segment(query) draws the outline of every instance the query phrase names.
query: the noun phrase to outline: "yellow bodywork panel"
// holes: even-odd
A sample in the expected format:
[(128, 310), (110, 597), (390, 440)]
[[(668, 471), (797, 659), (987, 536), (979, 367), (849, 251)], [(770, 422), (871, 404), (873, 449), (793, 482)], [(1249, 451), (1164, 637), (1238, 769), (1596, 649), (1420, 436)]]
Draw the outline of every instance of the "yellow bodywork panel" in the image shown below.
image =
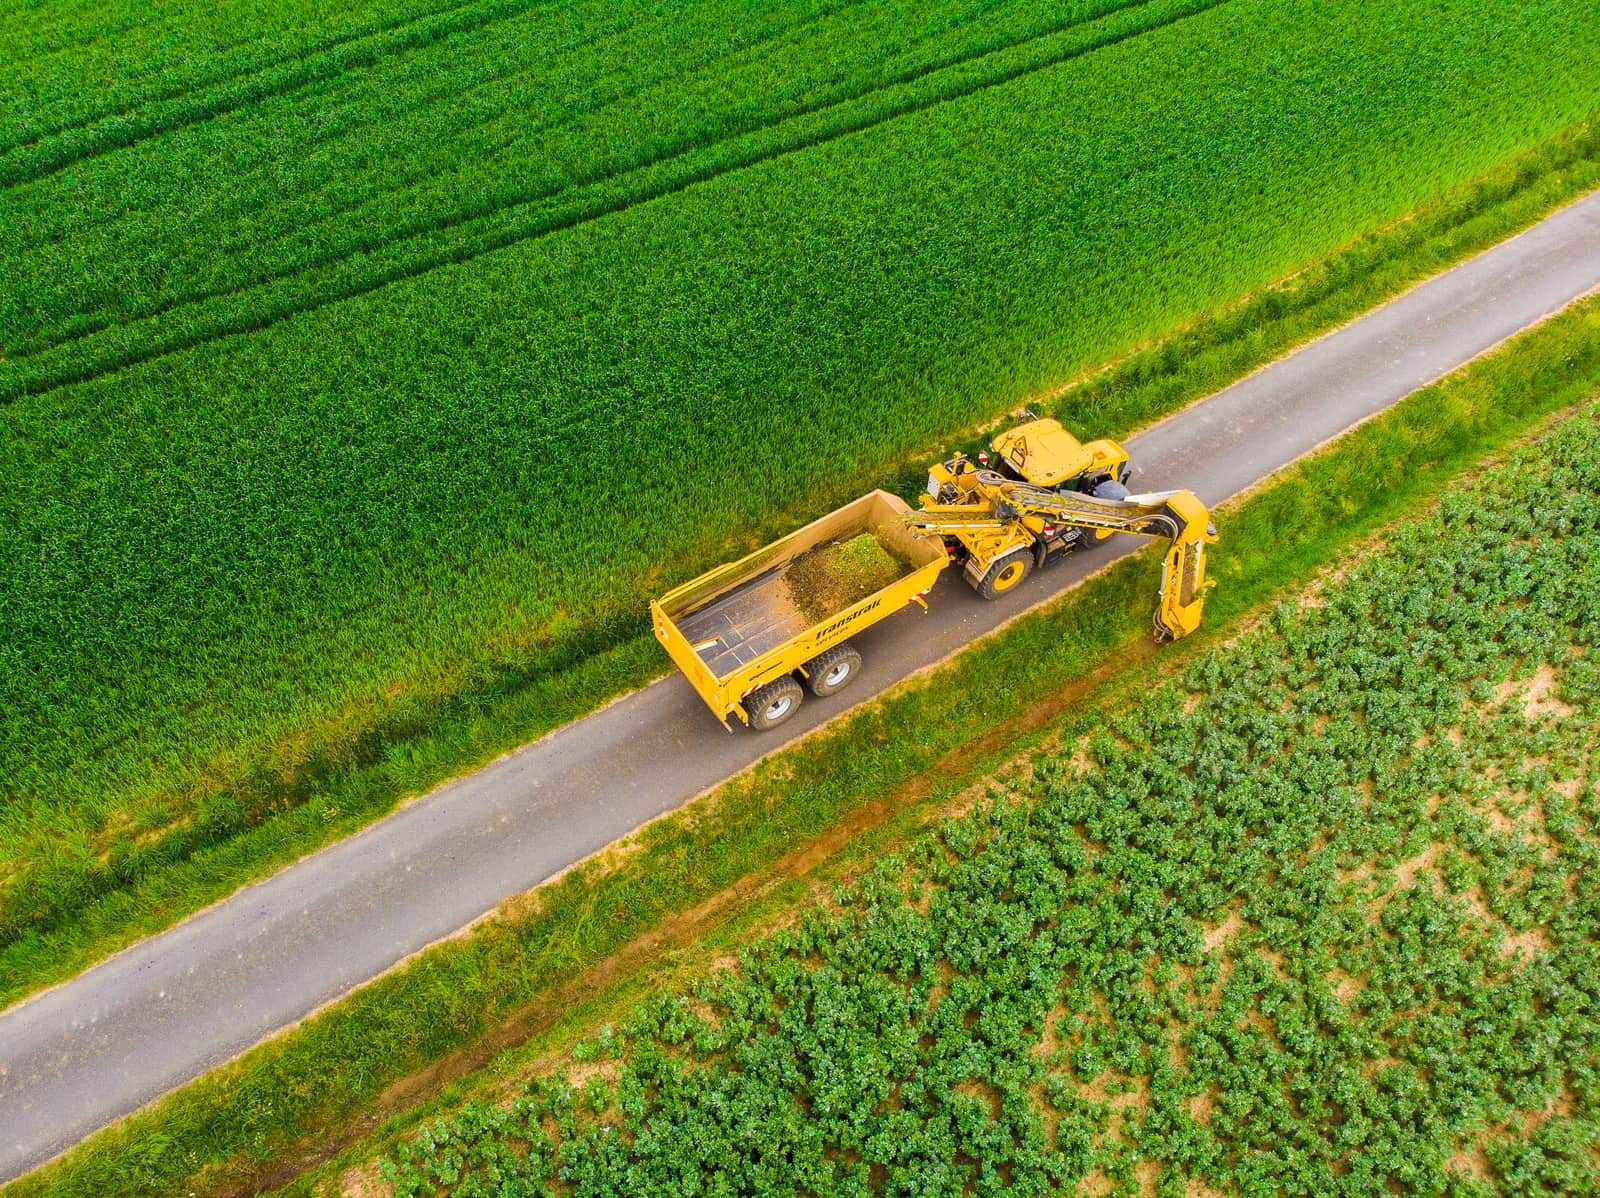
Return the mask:
[(1129, 457), (1121, 446), (1111, 440), (1097, 440), (1087, 444), (1081, 443), (1055, 419), (1042, 418), (1018, 426), (993, 438), (992, 447), (1023, 479), (1036, 486), (1055, 487), (1089, 472), (1114, 473)]
[[(950, 561), (942, 545), (914, 535), (904, 522), (911, 509), (897, 495), (875, 490), (745, 557), (686, 582), (651, 603), (652, 629), (668, 654), (718, 718), (749, 718), (741, 701), (751, 690), (802, 668), (817, 655), (910, 604), (918, 603)], [(846, 540), (869, 531), (884, 550), (901, 562), (906, 572), (884, 587), (815, 621), (784, 605), (778, 585), (787, 567), (805, 552), (831, 542)]]
[(1217, 582), (1207, 576), (1205, 558), (1206, 546), (1218, 540), (1205, 505), (1191, 492), (1184, 490), (1170, 493), (1166, 496), (1166, 506), (1183, 521), (1182, 530), (1175, 536), (1164, 561), (1162, 582), (1154, 623), (1158, 637), (1176, 640), (1195, 630), (1201, 622), (1206, 594)]
[[(993, 598), (1019, 584), (1034, 563), (1073, 548), (1083, 534), (1101, 537), (1122, 533), (1170, 540), (1154, 621), (1158, 637), (1177, 639), (1199, 626), (1206, 593), (1214, 583), (1206, 577), (1205, 547), (1217, 539), (1205, 505), (1188, 490), (1108, 498), (1061, 485), (1084, 476), (1124, 478), (1128, 453), (1109, 439), (1081, 443), (1054, 420), (1037, 418), (993, 439), (993, 448), (1024, 481), (976, 465), (962, 455), (931, 467), (920, 510), (884, 490), (871, 492), (771, 544), (678, 586), (650, 604), (654, 635), (718, 719), (751, 720), (744, 698), (786, 675), (806, 675), (807, 664), (865, 628), (913, 603), (926, 608), (925, 596), (954, 555), (964, 559), (963, 574), (979, 592)], [(903, 574), (857, 601), (834, 600), (823, 617), (784, 594), (803, 554), (866, 534), (903, 567)]]

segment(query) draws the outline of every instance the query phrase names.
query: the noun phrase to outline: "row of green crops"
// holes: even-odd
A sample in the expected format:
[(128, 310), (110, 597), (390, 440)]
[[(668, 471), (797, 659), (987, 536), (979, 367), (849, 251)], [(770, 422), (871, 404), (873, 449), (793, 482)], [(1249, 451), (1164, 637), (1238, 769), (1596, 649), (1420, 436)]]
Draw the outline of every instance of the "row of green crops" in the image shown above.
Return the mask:
[[(94, 195), (87, 204), (62, 142), (89, 139), (85, 155), (104, 148), (93, 124), (18, 147), (0, 161), (0, 176), (13, 182), (18, 235), (1, 255), (0, 338), (13, 348), (15, 385), (26, 390), (164, 347), (231, 330), (587, 220), (706, 178), (912, 111), (1101, 45), (1148, 31), (1219, 0), (1077, 0), (1067, 5), (996, 5), (988, 0), (943, 0), (909, 21), (895, 4), (813, 0), (779, 6), (588, 4), (549, 12), (520, 3), (473, 5), (438, 18), (453, 35), (433, 39), (431, 23), (337, 45), (324, 71), (294, 61), (295, 85), (266, 97), (255, 74), (226, 80), (220, 93), (165, 102), (193, 106), (195, 123), (174, 141), (97, 166)], [(128, 118), (155, 121), (144, 104)]]
[(445, 696), (551, 675), (638, 632), (645, 596), (759, 534), (764, 521), (816, 511), (962, 428), (1130, 344), (1291, 269), (1576, 120), (1593, 100), (1600, 33), (1577, 0), (1154, 3), (1116, 6), (939, 5), (927, 26), (882, 6), (533, 6), (288, 10), (281, 27), (245, 5), (234, 25), (167, 5), (113, 10), (127, 33), (50, 32), (50, 2), (0, 22), (17, 54), (0, 76), (4, 176), (4, 411), (0, 415), (0, 861), (0, 938), (10, 942), (159, 862), (166, 846), (214, 843), (281, 804), (302, 802), (327, 764), (378, 761)]
[(1090, 1192), (1295, 1194), (1592, 1193), (1600, 1183), (1600, 736), (1600, 410), (1592, 407), (1392, 535), (1388, 546), (1306, 601), (1281, 603), (1252, 634), (1200, 656), (1177, 681), (1037, 758), (1030, 778), (948, 821), (688, 994), (659, 997), (575, 1049), (573, 1063), (502, 1104), (476, 1103), (428, 1125), (381, 1169), (395, 1195), (1057, 1194), (1090, 1179)]

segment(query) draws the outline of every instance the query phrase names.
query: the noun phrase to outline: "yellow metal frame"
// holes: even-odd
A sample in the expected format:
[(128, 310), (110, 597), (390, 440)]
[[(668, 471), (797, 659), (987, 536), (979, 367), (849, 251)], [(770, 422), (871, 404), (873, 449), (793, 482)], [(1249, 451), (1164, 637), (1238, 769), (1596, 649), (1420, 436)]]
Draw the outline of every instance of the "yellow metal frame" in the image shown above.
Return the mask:
[[(787, 674), (800, 672), (815, 656), (915, 602), (926, 608), (923, 597), (950, 562), (941, 544), (914, 535), (905, 524), (911, 508), (897, 496), (880, 490), (867, 494), (792, 533), (736, 561), (713, 569), (651, 602), (652, 628), (657, 639), (718, 719), (725, 721), (732, 715), (749, 722), (741, 699), (753, 690)], [(677, 620), (767, 570), (783, 564), (817, 545), (854, 535), (870, 530), (888, 549), (915, 568), (907, 575), (806, 629), (726, 675), (716, 676), (677, 626)]]
[[(891, 492), (873, 491), (761, 549), (682, 584), (650, 604), (654, 635), (712, 712), (725, 723), (730, 715), (750, 722), (742, 700), (754, 690), (786, 675), (806, 676), (806, 665), (823, 652), (911, 604), (927, 607), (925, 596), (950, 561), (944, 538), (958, 542), (967, 555), (964, 574), (978, 588), (994, 562), (1022, 551), (1039, 558), (1072, 547), (1064, 531), (1074, 528), (1099, 538), (1118, 533), (1170, 539), (1154, 621), (1158, 637), (1177, 639), (1200, 625), (1206, 592), (1216, 583), (1206, 576), (1205, 547), (1218, 540), (1205, 505), (1190, 491), (1172, 491), (1108, 499), (1008, 479), (999, 473), (978, 469), (961, 455), (930, 468), (928, 491), (916, 512)], [(720, 677), (698, 653), (677, 623), (721, 597), (819, 545), (868, 531), (913, 570), (888, 586), (814, 624)], [(1103, 440), (1080, 444), (1054, 420), (1035, 420), (995, 439), (996, 452), (1014, 451), (1033, 435), (1042, 457), (1030, 464), (1051, 476), (1080, 461), (1086, 469), (1118, 476), (1129, 457), (1118, 443)], [(1026, 449), (1016, 467), (1029, 466)]]
[(1170, 539), (1154, 621), (1158, 637), (1177, 640), (1196, 629), (1202, 619), (1205, 595), (1216, 583), (1205, 575), (1205, 547), (1218, 540), (1206, 507), (1191, 491), (1181, 490), (1110, 499), (1053, 490), (1010, 480), (959, 457), (932, 467), (921, 507), (907, 521), (925, 536), (956, 539), (968, 555), (963, 576), (977, 589), (995, 562), (1020, 551), (1037, 552), (1041, 542), (1046, 553), (1064, 549), (1062, 533), (1068, 528), (1108, 535), (1116, 533)]

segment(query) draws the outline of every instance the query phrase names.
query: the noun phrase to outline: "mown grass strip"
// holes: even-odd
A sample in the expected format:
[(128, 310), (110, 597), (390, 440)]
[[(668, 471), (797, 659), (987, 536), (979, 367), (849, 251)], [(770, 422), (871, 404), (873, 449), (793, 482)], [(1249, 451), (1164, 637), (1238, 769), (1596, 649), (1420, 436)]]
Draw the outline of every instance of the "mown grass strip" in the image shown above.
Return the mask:
[[(287, 775), (275, 767), (252, 770), (205, 804), (183, 828), (112, 849), (103, 860), (62, 860), (14, 880), (0, 925), (0, 1005), (10, 1003), (175, 920), (254, 878), (357, 829), (407, 795), (415, 794), (592, 709), (609, 697), (648, 682), (663, 670), (659, 651), (637, 614), (624, 613), (584, 637), (574, 637), (458, 691), (401, 704), (352, 743), (309, 759)], [(1119, 436), (1161, 417), (1437, 271), (1535, 221), (1567, 199), (1600, 183), (1600, 130), (1587, 123), (1382, 232), (1368, 235), (1332, 259), (1125, 359), (1056, 396), (1047, 406), (1080, 432)], [(910, 494), (921, 486), (922, 454), (902, 467), (851, 486), (886, 486)], [(799, 511), (768, 517), (754, 537), (778, 532), (807, 514)], [(815, 511), (849, 495), (819, 495)]]
[[(348, 1119), (389, 1084), (480, 1036), (570, 977), (664, 920), (755, 873), (1034, 702), (1147, 634), (1150, 557), (1141, 553), (954, 659), (630, 838), (630, 852), (584, 865), (466, 937), (443, 943), (277, 1039), (132, 1116), (6, 1190), (11, 1195), (160, 1194), (183, 1186), (195, 1193), (227, 1193)], [(1345, 546), (1429, 496), (1459, 471), (1600, 386), (1600, 300), (1590, 299), (1375, 418), (1222, 513), (1223, 540), (1211, 561), (1221, 582), (1195, 646), (1226, 633), (1229, 621), (1338, 555)]]

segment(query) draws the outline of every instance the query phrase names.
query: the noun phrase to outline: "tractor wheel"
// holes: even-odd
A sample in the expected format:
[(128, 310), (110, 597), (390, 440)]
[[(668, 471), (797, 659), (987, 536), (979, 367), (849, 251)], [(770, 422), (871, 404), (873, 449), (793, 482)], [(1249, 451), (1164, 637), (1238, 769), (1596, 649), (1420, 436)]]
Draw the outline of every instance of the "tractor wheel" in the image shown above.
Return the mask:
[(998, 598), (1016, 587), (1030, 573), (1033, 563), (1031, 554), (1025, 550), (1016, 550), (993, 562), (976, 589), (981, 597), (991, 600)]
[(808, 687), (813, 695), (820, 698), (835, 694), (854, 681), (862, 666), (862, 657), (858, 651), (847, 645), (837, 645), (825, 651), (807, 663)]
[(798, 682), (791, 676), (784, 676), (757, 689), (744, 697), (743, 703), (749, 717), (748, 726), (755, 731), (766, 731), (782, 723), (794, 714), (803, 701), (803, 692)]

